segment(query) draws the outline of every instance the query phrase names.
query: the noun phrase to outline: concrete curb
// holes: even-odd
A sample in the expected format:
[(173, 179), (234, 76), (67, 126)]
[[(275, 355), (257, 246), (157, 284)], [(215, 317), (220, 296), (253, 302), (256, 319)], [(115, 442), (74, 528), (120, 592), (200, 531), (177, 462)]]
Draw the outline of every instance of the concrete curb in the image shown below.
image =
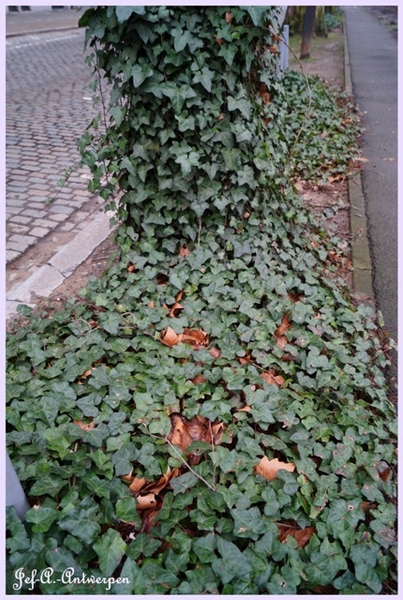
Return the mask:
[(115, 213), (100, 213), (66, 245), (60, 249), (48, 260), (47, 264), (37, 268), (28, 279), (12, 288), (6, 295), (6, 320), (17, 314), (17, 305), (24, 304), (32, 307), (36, 306), (31, 300), (32, 294), (46, 298), (64, 282), (77, 268), (110, 234), (113, 230), (110, 225), (110, 220)]
[[(374, 305), (375, 302), (372, 281), (372, 266), (369, 247), (365, 202), (365, 198), (362, 186), (361, 174), (359, 172), (348, 177), (348, 190), (350, 209), (350, 227), (352, 238), (351, 250), (352, 252), (353, 276), (353, 287), (356, 295), (360, 301)], [(346, 31), (345, 20), (343, 22), (344, 44), (344, 67), (345, 89), (346, 93), (353, 96), (350, 61)]]
[(31, 31), (14, 32), (10, 33), (6, 33), (6, 38), (23, 37), (30, 35), (35, 35), (66, 31), (79, 31), (79, 28), (76, 26), (62, 26), (58, 27), (53, 27), (42, 29), (34, 29)]

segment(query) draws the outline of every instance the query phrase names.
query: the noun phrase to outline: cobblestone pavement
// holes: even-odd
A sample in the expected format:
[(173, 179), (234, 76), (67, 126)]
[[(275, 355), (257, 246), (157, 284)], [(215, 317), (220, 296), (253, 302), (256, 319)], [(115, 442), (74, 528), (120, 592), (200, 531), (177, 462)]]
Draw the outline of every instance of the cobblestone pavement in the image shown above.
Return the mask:
[[(93, 94), (89, 86), (92, 77), (90, 68), (84, 61), (84, 32), (80, 29), (7, 38), (6, 51), (6, 262), (14, 261), (56, 229), (65, 232), (80, 229), (93, 212), (101, 209), (87, 191), (88, 172), (81, 168), (74, 171), (63, 188), (57, 185), (67, 170), (80, 160), (76, 142), (97, 111), (92, 105)], [(53, 202), (47, 203), (48, 197), (54, 197)]]

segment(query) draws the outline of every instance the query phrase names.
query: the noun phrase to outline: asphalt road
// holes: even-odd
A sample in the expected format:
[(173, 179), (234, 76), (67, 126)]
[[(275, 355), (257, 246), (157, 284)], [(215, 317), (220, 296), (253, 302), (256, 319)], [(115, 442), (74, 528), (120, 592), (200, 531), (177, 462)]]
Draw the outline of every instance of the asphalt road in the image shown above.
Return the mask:
[(396, 341), (398, 331), (397, 290), (397, 233), (398, 229), (397, 196), (397, 66), (397, 41), (394, 35), (363, 7), (344, 6), (347, 38), (350, 56), (351, 75), (355, 99), (363, 115), (362, 154), (367, 161), (362, 163), (362, 184), (365, 198), (370, 248), (373, 272), (373, 286), (377, 307), (383, 314), (386, 329)]

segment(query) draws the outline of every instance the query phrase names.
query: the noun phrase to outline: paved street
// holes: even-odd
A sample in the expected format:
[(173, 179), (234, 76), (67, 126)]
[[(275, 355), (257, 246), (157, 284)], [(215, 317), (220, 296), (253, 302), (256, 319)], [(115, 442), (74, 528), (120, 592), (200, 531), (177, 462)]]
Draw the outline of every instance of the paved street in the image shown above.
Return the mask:
[[(71, 231), (81, 226), (83, 222), (95, 208), (86, 187), (88, 175), (83, 169), (74, 172), (63, 189), (56, 185), (67, 169), (78, 162), (79, 156), (75, 140), (81, 135), (95, 113), (91, 98), (93, 93), (89, 88), (91, 69), (85, 64), (83, 56), (84, 32), (78, 29), (65, 30), (7, 38), (6, 50), (6, 251), (8, 263), (20, 257), (27, 249), (46, 237), (54, 230)], [(49, 204), (45, 200), (57, 193), (57, 197)]]

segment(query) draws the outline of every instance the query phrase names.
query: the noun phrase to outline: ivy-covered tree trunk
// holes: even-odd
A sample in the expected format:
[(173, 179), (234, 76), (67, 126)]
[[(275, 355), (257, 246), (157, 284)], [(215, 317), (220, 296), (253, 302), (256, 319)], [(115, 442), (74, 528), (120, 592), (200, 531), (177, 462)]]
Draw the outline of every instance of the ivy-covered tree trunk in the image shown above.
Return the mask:
[(196, 239), (202, 223), (208, 215), (210, 223), (221, 223), (234, 214), (240, 215), (263, 202), (263, 192), (274, 173), (273, 166), (265, 149), (267, 122), (263, 117), (270, 100), (270, 91), (276, 79), (278, 29), (276, 8), (258, 7), (213, 7), (111, 6), (88, 9), (79, 24), (86, 27), (86, 42), (94, 49), (90, 58), (96, 65), (96, 69), (111, 86), (109, 105), (104, 108), (106, 131), (101, 134), (88, 133), (81, 139), (80, 148), (84, 162), (91, 168), (93, 179), (90, 188), (109, 200), (113, 192), (120, 192), (118, 215), (123, 224), (124, 243), (128, 244), (127, 236), (145, 235), (165, 240), (180, 230), (183, 238)]

